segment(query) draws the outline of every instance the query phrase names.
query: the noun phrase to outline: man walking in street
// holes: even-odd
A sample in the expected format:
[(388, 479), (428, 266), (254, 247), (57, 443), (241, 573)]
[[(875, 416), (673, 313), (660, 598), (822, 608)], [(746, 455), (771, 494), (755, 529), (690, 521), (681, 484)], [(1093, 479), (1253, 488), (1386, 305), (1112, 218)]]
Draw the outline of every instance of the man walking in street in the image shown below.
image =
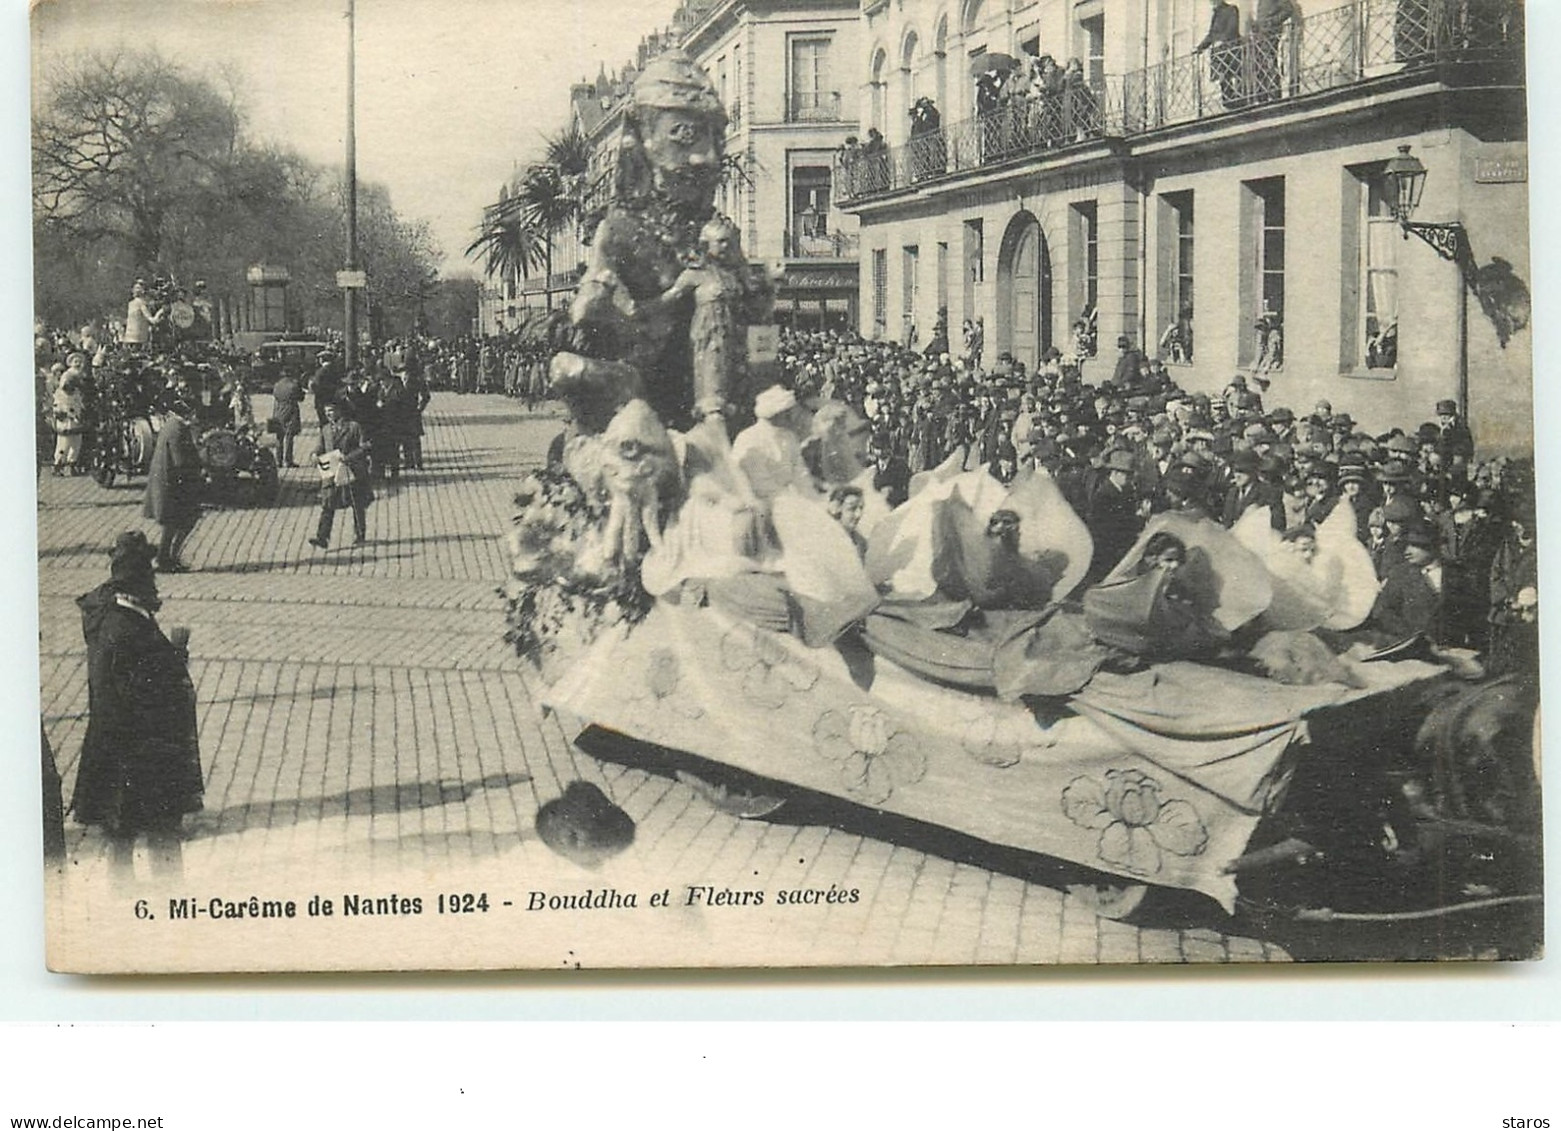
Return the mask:
[(148, 471), (143, 516), (160, 524), (161, 536), (157, 557), (157, 570), (166, 573), (187, 573), (190, 567), (182, 561), (182, 550), (198, 519), (202, 484), (200, 459), (189, 422), (193, 411), (189, 403), (175, 398), (168, 404), (162, 428), (158, 436)]
[(296, 436), (301, 432), (301, 404), (303, 393), (296, 378), (284, 372), (272, 388), (273, 404), (271, 419), (271, 429), (277, 436), (279, 451), (278, 464), (287, 467), (297, 467), (294, 450)]
[(309, 540), (311, 546), (323, 550), (329, 547), (336, 509), (350, 508), (353, 516), (355, 546), (366, 542), (366, 509), (374, 498), (368, 475), (368, 453), (360, 424), (349, 418), (340, 402), (330, 402), (325, 405), (326, 423), (322, 430), (317, 456), (321, 477), (320, 499), (321, 511), (315, 536)]

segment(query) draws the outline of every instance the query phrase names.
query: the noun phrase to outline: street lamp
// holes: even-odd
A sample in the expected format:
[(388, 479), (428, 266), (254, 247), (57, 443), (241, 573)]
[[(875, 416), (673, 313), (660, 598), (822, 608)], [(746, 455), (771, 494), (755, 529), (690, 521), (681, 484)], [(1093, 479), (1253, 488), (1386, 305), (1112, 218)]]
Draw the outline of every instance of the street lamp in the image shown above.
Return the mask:
[(1410, 153), (1410, 145), (1399, 145), (1397, 155), (1385, 162), (1382, 174), (1385, 194), (1405, 239), (1412, 233), (1434, 249), (1440, 257), (1458, 265), (1466, 283), (1473, 287), (1475, 266), (1465, 226), (1459, 221), (1438, 223), (1416, 222), (1412, 218), (1420, 203), (1427, 175), (1426, 167)]
[(1440, 222), (1419, 222), (1412, 219), (1420, 203), (1427, 175), (1426, 166), (1411, 154), (1409, 144), (1398, 146), (1397, 155), (1385, 161), (1381, 175), (1384, 194), (1406, 240), (1412, 233), (1436, 251), (1440, 258), (1456, 264), (1460, 273), (1457, 302), (1458, 347), (1457, 368), (1457, 401), (1461, 418), (1468, 420), (1468, 339), (1467, 292), (1476, 288), (1477, 267), (1465, 227), (1460, 221)]

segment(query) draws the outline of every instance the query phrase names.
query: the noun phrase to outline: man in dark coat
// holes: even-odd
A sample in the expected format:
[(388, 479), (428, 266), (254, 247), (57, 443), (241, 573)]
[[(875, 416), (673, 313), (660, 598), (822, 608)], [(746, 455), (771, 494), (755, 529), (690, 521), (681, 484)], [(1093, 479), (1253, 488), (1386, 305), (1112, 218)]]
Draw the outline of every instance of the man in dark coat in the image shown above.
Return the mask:
[(431, 392), (426, 381), (418, 371), (409, 362), (399, 376), (407, 401), (405, 412), (405, 434), (402, 439), (405, 455), (405, 463), (408, 469), (423, 470), (422, 438), (424, 433), (423, 415), (431, 399)]
[(138, 836), (148, 836), (154, 869), (164, 875), (177, 875), (181, 869), (180, 824), (184, 815), (202, 809), (203, 780), (198, 743), (195, 691), (188, 672), (187, 630), (176, 629), (165, 637), (154, 616), (160, 606), (152, 566), (153, 548), (139, 531), (120, 535), (111, 553), (110, 580), (78, 599), (88, 654), (89, 716), (71, 806), (78, 823), (101, 827), (112, 840), (111, 864), (120, 880), (133, 869), (133, 848)]
[(1225, 527), (1232, 528), (1251, 507), (1264, 507), (1268, 512), (1270, 526), (1276, 530), (1284, 530), (1283, 509), (1273, 491), (1261, 478), (1262, 458), (1250, 449), (1240, 449), (1233, 453), (1231, 459), (1232, 484), (1225, 493), (1220, 520)]
[(1241, 62), (1240, 15), (1236, 6), (1223, 0), (1211, 0), (1211, 21), (1208, 33), (1194, 49), (1195, 54), (1209, 50), (1211, 77), (1220, 87), (1222, 104), (1227, 109), (1234, 109), (1244, 104), (1241, 88)]
[(387, 373), (382, 376), (378, 390), (378, 418), (375, 436), (375, 461), (388, 483), (398, 478), (402, 465), (402, 456), (409, 440), (413, 419), (416, 414), (415, 403), (402, 381), (397, 377)]
[(1417, 523), (1405, 531), (1403, 561), (1388, 571), (1371, 612), (1370, 624), (1395, 642), (1419, 633), (1434, 644), (1444, 640), (1444, 580), (1434, 532), (1424, 523)]
[(175, 399), (168, 406), (149, 466), (143, 516), (159, 523), (161, 530), (157, 566), (162, 572), (173, 573), (187, 572), (189, 568), (181, 559), (183, 547), (198, 520), (202, 485), (202, 467), (189, 421), (193, 410), (185, 401)]
[(371, 479), (379, 474), (383, 448), (380, 440), (379, 391), (377, 384), (365, 373), (355, 368), (350, 375), (340, 401), (345, 416), (358, 423), (368, 452), (367, 465)]
[(343, 361), (330, 351), (322, 351), (318, 356), (318, 366), (310, 382), (310, 389), (313, 399), (318, 425), (323, 428), (326, 421), (325, 406), (338, 398), (345, 375)]
[(316, 534), (309, 542), (318, 549), (328, 549), (336, 509), (351, 508), (354, 525), (354, 546), (366, 542), (366, 508), (374, 500), (368, 473), (368, 452), (359, 423), (349, 418), (340, 402), (326, 404), (327, 423), (323, 429), (317, 454), (321, 470), (320, 513)]
[(1138, 500), (1132, 488), (1134, 456), (1124, 449), (1115, 449), (1108, 455), (1105, 465), (1106, 477), (1096, 489), (1090, 501), (1086, 523), (1094, 543), (1094, 553), (1086, 580), (1091, 582), (1097, 581), (1111, 571), (1131, 548), (1138, 536), (1141, 526)]
[(885, 446), (879, 446), (874, 454), (873, 487), (882, 494), (890, 507), (897, 507), (907, 499), (911, 474), (907, 462)]
[(1473, 459), (1474, 443), (1469, 427), (1459, 416), (1456, 402), (1452, 400), (1442, 400), (1437, 403), (1438, 427), (1437, 450), (1441, 456), (1444, 467), (1450, 467), (1460, 459), (1464, 462)]
[(1123, 335), (1118, 338), (1117, 343), (1119, 354), (1113, 373), (1112, 383), (1120, 389), (1128, 388), (1138, 380), (1140, 369), (1145, 359), (1142, 351), (1135, 348), (1130, 337)]
[(272, 431), (277, 434), (279, 449), (279, 465), (289, 467), (298, 467), (294, 453), (295, 439), (301, 431), (301, 405), (303, 393), (296, 378), (284, 372), (276, 381), (273, 387)]

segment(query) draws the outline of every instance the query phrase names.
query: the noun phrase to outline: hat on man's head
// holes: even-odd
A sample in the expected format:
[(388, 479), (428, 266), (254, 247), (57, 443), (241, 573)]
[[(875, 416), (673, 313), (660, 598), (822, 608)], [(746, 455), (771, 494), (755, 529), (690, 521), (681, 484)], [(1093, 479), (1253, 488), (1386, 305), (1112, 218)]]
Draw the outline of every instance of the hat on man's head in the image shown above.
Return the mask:
[(1273, 410), (1270, 414), (1270, 421), (1275, 424), (1287, 424), (1291, 423), (1296, 419), (1293, 411), (1285, 407), (1281, 407)]
[(141, 531), (127, 531), (118, 535), (110, 552), (110, 580), (116, 583), (144, 581), (153, 577), (153, 561), (156, 556), (156, 550)]
[(1338, 480), (1340, 485), (1350, 482), (1366, 483), (1370, 478), (1364, 466), (1357, 464), (1340, 465)]
[(1457, 415), (1457, 403), (1453, 400), (1445, 399), (1437, 402), (1435, 407), (1436, 415)]
[(1248, 447), (1233, 452), (1230, 461), (1233, 470), (1255, 475), (1259, 473), (1261, 468), (1261, 457)]
[(1423, 522), (1415, 522), (1407, 526), (1403, 534), (1403, 541), (1408, 545), (1435, 550), (1437, 546), (1436, 537), (1429, 525)]
[(775, 384), (763, 390), (756, 399), (754, 408), (756, 416), (765, 419), (769, 419), (794, 407), (797, 403), (795, 395), (791, 390)]
[(1417, 443), (1406, 435), (1398, 434), (1390, 437), (1386, 442), (1386, 448), (1389, 452), (1413, 456), (1417, 451)]
[(1386, 484), (1408, 484), (1412, 478), (1409, 466), (1401, 460), (1390, 460), (1377, 471), (1377, 478), (1379, 482)]
[(1105, 468), (1110, 471), (1117, 471), (1132, 472), (1136, 470), (1134, 454), (1125, 449), (1117, 448), (1108, 453), (1105, 459)]
[(1388, 521), (1403, 523), (1411, 522), (1420, 517), (1421, 512), (1419, 506), (1411, 499), (1402, 495), (1398, 495), (1386, 501), (1382, 508), (1384, 519)]

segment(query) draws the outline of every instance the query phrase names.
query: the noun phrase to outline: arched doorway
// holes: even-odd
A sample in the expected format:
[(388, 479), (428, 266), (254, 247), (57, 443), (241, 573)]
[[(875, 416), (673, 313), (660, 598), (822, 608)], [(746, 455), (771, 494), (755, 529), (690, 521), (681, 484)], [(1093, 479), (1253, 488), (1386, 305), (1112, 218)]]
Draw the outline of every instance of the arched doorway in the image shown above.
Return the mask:
[(1022, 212), (1013, 218), (1006, 231), (999, 258), (997, 288), (997, 353), (1008, 352), (1032, 374), (1037, 370), (1042, 355), (1052, 344), (1052, 268), (1047, 241), (1039, 223), (1032, 213)]

